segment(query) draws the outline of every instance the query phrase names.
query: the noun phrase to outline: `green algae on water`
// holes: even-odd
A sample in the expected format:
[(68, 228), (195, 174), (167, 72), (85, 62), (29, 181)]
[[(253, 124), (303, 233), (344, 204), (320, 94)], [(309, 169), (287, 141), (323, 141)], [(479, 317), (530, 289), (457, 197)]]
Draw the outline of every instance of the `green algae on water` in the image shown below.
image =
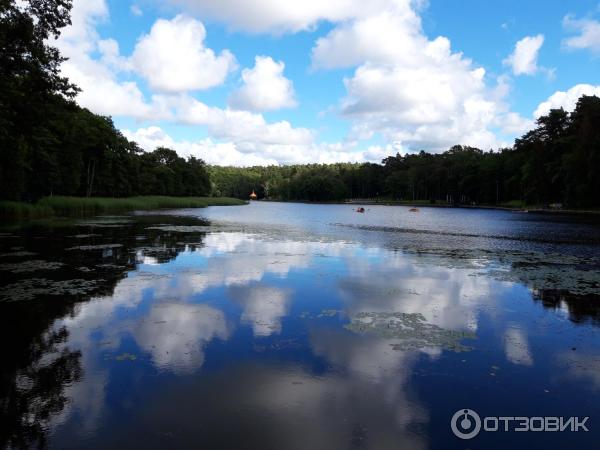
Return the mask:
[(390, 344), (393, 350), (412, 350), (430, 347), (439, 347), (458, 352), (471, 350), (460, 342), (465, 339), (476, 339), (476, 335), (472, 332), (448, 330), (433, 324), (427, 323), (425, 317), (419, 313), (377, 312), (360, 312), (353, 317), (351, 322), (343, 327), (355, 333), (376, 335), (388, 339), (401, 340)]
[(64, 249), (67, 251), (79, 250), (83, 251), (104, 250), (124, 247), (123, 246), (122, 244), (102, 244), (98, 245), (89, 245), (77, 246)]
[(128, 353), (124, 353), (115, 357), (115, 360), (120, 361), (126, 361), (124, 360), (135, 361), (137, 358), (137, 356), (133, 354)]
[(327, 310), (322, 310), (320, 314), (317, 316), (318, 318), (325, 317), (332, 317), (338, 314), (340, 311), (333, 309), (325, 309)]
[(32, 300), (40, 296), (76, 296), (88, 294), (94, 291), (100, 283), (106, 281), (102, 279), (92, 280), (76, 279), (57, 281), (41, 278), (31, 278), (14, 283), (0, 288), (0, 302), (11, 302)]
[(55, 270), (59, 269), (65, 265), (59, 262), (50, 262), (42, 260), (31, 260), (29, 261), (25, 261), (14, 263), (6, 263), (0, 264), (0, 271), (6, 271), (17, 274), (20, 273), (34, 272), (48, 270)]

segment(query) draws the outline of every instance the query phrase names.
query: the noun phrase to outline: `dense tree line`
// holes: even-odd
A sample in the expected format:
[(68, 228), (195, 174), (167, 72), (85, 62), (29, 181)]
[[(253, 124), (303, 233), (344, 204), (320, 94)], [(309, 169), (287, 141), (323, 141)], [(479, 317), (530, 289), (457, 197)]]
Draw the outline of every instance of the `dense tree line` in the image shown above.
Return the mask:
[(70, 23), (71, 0), (31, 0), (19, 2), (12, 0), (0, 0), (0, 198), (12, 200), (33, 200), (47, 195), (111, 196), (116, 197), (152, 194), (184, 196), (210, 194), (210, 183), (204, 162), (192, 157), (183, 159), (170, 149), (160, 148), (151, 153), (145, 153), (133, 142), (128, 141), (114, 126), (110, 118), (97, 115), (80, 107), (73, 101), (78, 89), (59, 74), (59, 68), (63, 60), (57, 49), (47, 44), (49, 39), (57, 37), (61, 29)]
[(541, 205), (559, 203), (572, 207), (599, 207), (600, 201), (600, 98), (593, 96), (583, 96), (579, 100), (574, 111), (570, 114), (561, 109), (555, 109), (538, 119), (536, 128), (517, 140), (514, 146), (496, 151), (483, 151), (473, 147), (455, 146), (440, 154), (420, 153), (390, 156), (379, 164), (355, 164), (307, 165), (240, 168), (226, 167), (210, 167), (213, 190), (216, 194), (246, 198), (253, 189), (260, 198), (286, 200), (333, 201), (351, 198), (384, 198), (409, 201), (422, 200), (455, 204), (502, 204), (513, 202)]
[(78, 89), (60, 74), (60, 64), (64, 61), (57, 49), (48, 44), (70, 21), (71, 0), (0, 0), (0, 199), (31, 201), (49, 195), (106, 196), (117, 197), (154, 194), (183, 196), (213, 194), (246, 199), (253, 189), (260, 198), (285, 200), (334, 201), (350, 198), (385, 198), (410, 201), (422, 200), (460, 204), (499, 204), (515, 201), (531, 204), (562, 203), (571, 207), (598, 207), (600, 187), (600, 98), (582, 96), (571, 114), (559, 108), (538, 119), (536, 128), (517, 140), (513, 147), (494, 152), (470, 147), (456, 146), (441, 154), (421, 153), (390, 156), (378, 164), (362, 164), (300, 165), (244, 168), (222, 167), (206, 167), (203, 161), (192, 157), (183, 159), (170, 149), (160, 148), (150, 153), (143, 152), (135, 143), (128, 140), (115, 128), (110, 118), (96, 115), (73, 102)]

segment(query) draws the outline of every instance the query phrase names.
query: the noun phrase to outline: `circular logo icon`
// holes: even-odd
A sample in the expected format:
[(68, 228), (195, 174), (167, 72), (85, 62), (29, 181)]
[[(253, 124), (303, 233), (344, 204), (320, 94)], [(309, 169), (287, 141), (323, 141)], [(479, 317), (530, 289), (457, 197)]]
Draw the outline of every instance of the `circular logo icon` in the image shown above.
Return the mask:
[(451, 420), (451, 428), (453, 432), (458, 438), (467, 440), (476, 437), (481, 429), (481, 420), (479, 415), (474, 411), (470, 409), (461, 409), (454, 414)]

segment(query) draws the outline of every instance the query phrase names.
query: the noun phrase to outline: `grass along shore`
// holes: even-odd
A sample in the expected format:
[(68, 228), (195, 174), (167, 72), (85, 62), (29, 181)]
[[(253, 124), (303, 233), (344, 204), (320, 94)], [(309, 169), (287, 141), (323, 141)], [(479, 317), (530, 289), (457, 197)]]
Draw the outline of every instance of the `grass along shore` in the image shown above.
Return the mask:
[(202, 208), (210, 206), (228, 206), (243, 205), (248, 203), (238, 199), (226, 197), (179, 197), (157, 196), (145, 196), (122, 198), (53, 196), (43, 198), (33, 204), (22, 202), (0, 201), (0, 217), (14, 219), (30, 219), (57, 216), (73, 217), (93, 215), (114, 212), (122, 212), (138, 210), (148, 210), (168, 208)]

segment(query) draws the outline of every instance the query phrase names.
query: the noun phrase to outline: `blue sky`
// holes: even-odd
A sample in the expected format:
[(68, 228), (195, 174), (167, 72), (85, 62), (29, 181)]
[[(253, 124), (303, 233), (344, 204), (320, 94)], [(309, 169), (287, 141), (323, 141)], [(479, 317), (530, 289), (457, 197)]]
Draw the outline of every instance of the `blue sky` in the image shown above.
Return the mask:
[(551, 108), (562, 107), (571, 111), (579, 95), (600, 95), (600, 5), (597, 0), (564, 1), (386, 0), (306, 0), (294, 3), (267, 0), (74, 0), (73, 23), (56, 44), (69, 59), (62, 71), (83, 89), (77, 102), (95, 112), (112, 116), (118, 129), (149, 151), (160, 145), (172, 147), (184, 156), (195, 155), (212, 164), (237, 165), (348, 161), (377, 161), (394, 152), (443, 151), (453, 144), (474, 145), (486, 150), (508, 145), (533, 126), (534, 120)]

